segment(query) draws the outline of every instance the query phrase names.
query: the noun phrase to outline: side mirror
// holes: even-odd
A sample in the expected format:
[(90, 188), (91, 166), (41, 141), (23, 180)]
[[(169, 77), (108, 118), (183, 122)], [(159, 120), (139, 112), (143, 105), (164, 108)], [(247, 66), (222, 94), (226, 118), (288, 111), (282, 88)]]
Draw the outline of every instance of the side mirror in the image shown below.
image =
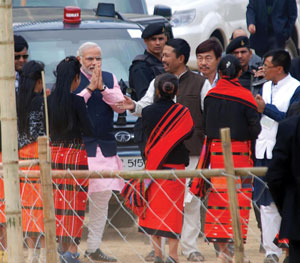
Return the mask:
[(162, 16), (168, 18), (166, 19), (170, 20), (172, 16), (172, 10), (169, 6), (161, 5), (155, 5), (154, 9), (154, 13), (152, 14)]

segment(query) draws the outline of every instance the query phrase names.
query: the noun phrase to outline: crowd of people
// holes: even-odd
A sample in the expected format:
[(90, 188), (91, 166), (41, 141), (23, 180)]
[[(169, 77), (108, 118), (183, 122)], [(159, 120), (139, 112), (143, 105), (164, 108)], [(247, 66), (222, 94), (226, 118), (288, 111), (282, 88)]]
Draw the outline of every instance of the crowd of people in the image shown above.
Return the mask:
[[(183, 38), (166, 39), (164, 24), (155, 23), (147, 26), (142, 34), (146, 47), (144, 54), (139, 54), (132, 62), (129, 72), (129, 84), (132, 92), (130, 97), (123, 95), (114, 74), (102, 70), (102, 51), (98, 44), (88, 41), (79, 47), (76, 56), (69, 56), (58, 63), (56, 70), (56, 82), (47, 100), (49, 116), (51, 160), (52, 169), (91, 170), (122, 170), (122, 163), (117, 153), (113, 130), (113, 114), (128, 111), (137, 117), (134, 134), (147, 170), (163, 169), (224, 168), (219, 128), (230, 127), (234, 167), (270, 166), (266, 177), (260, 179), (245, 177), (236, 180), (237, 191), (242, 223), (243, 239), (246, 243), (251, 201), (261, 235), (261, 249), (265, 254), (264, 263), (277, 263), (282, 253), (282, 248), (286, 250), (285, 263), (296, 263), (300, 252), (298, 221), (299, 217), (297, 163), (299, 136), (300, 90), (299, 57), (293, 60), (283, 48), (285, 43), (291, 35), (297, 14), (295, 1), (260, 1), (250, 0), (247, 9), (247, 21), (250, 40), (245, 31), (239, 28), (233, 32), (229, 44), (224, 51), (218, 39), (210, 38), (200, 43), (195, 51), (191, 51), (189, 45)], [(189, 262), (205, 262), (204, 255), (199, 251), (198, 240), (201, 229), (201, 218), (205, 217), (204, 233), (207, 241), (214, 243), (218, 263), (230, 263), (234, 253), (233, 238), (225, 177), (211, 178), (209, 186), (203, 179), (158, 179), (151, 181), (146, 190), (146, 209), (139, 218), (139, 231), (150, 236), (152, 249), (144, 260), (159, 263), (179, 263), (178, 246)], [(121, 179), (63, 179), (54, 179), (53, 189), (56, 220), (56, 232), (61, 263), (79, 263), (78, 245), (81, 238), (87, 202), (89, 199), (89, 214), (87, 247), (84, 256), (94, 261), (115, 262), (116, 258), (107, 255), (100, 249), (112, 191), (121, 191), (126, 183)], [(37, 138), (46, 134), (46, 121), (42, 79), (43, 63), (38, 61), (28, 61), (28, 44), (22, 36), (15, 35), (16, 103), (17, 107), (19, 159), (38, 159)], [(37, 261), (41, 263), (46, 262), (45, 244), (40, 179), (21, 179), (20, 184), (23, 229), (28, 248), (27, 263), (35, 261), (38, 242), (41, 249)], [(196, 52), (198, 71), (194, 72), (187, 67), (191, 52)], [(5, 206), (2, 201), (0, 219), (2, 236), (5, 237)], [(169, 247), (168, 254), (165, 260), (164, 244), (167, 238)], [(200, 213), (203, 202), (207, 209), (206, 215)], [(2, 249), (6, 249), (6, 239), (1, 238)], [(3, 182), (0, 181), (1, 194), (3, 198)], [(269, 189), (262, 181), (268, 182)], [(40, 169), (36, 166), (29, 169)]]

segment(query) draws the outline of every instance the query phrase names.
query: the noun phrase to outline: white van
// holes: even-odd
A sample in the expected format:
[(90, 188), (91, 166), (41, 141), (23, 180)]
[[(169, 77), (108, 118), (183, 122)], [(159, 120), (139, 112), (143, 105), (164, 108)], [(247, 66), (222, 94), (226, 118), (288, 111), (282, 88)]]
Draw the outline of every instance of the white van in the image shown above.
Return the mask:
[[(233, 31), (238, 28), (242, 28), (247, 31), (246, 18), (246, 8), (249, 1), (247, 0), (166, 0), (162, 1), (154, 0), (146, 0), (147, 6), (149, 13), (152, 13), (155, 5), (163, 4), (172, 8), (172, 14), (173, 31), (174, 37), (183, 38), (191, 45), (191, 57), (188, 65), (195, 70), (197, 68), (195, 52), (197, 46), (203, 41), (213, 36), (218, 38), (225, 48)], [(290, 40), (287, 43), (287, 48), (293, 57), (298, 56), (298, 48), (300, 31), (299, 16)], [(299, 7), (300, 0), (297, 1)]]

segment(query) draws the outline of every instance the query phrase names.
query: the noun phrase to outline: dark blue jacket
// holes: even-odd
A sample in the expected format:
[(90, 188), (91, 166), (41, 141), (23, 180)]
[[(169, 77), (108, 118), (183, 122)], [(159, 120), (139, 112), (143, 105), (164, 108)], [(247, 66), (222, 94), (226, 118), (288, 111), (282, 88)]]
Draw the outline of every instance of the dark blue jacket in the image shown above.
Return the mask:
[[(271, 11), (271, 17), (273, 32), (273, 41), (285, 42), (291, 35), (297, 16), (297, 6), (295, 0), (273, 0), (273, 5)], [(249, 3), (247, 7), (246, 17), (247, 19), (247, 26), (253, 23), (256, 27), (256, 33), (250, 36), (250, 42), (251, 48), (255, 48), (255, 51), (260, 50), (264, 50), (268, 51), (268, 44), (267, 38), (270, 37), (270, 33), (268, 31), (268, 20), (266, 0), (249, 0)]]
[[(114, 113), (111, 107), (103, 101), (102, 94), (99, 90), (95, 90), (90, 98), (87, 103), (88, 113), (92, 122), (94, 126), (94, 136), (90, 137), (83, 137), (86, 148), (87, 153), (89, 157), (95, 157), (98, 144), (102, 152), (105, 157), (110, 157), (116, 155), (116, 143), (115, 138), (113, 132), (113, 117)], [(103, 83), (109, 88), (113, 88), (114, 82), (112, 73), (102, 71)], [(79, 87), (73, 93), (79, 93), (89, 85), (90, 81), (81, 72), (81, 81)]]

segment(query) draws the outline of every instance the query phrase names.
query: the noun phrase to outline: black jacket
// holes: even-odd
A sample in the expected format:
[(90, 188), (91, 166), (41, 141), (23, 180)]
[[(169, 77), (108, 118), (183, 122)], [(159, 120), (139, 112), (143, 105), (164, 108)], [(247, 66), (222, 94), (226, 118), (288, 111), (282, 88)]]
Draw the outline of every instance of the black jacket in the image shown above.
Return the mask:
[(253, 23), (256, 27), (256, 33), (250, 36), (250, 44), (251, 48), (255, 49), (256, 53), (261, 56), (269, 49), (268, 45), (270, 44), (267, 40), (272, 34), (272, 42), (284, 43), (291, 35), (297, 16), (297, 6), (295, 0), (273, 0), (273, 4), (270, 15), (272, 32), (270, 32), (270, 26), (268, 20), (268, 14), (266, 2), (265, 0), (249, 0), (249, 3), (247, 7), (246, 17), (247, 19), (247, 26)]
[(232, 139), (240, 141), (252, 140), (256, 139), (261, 130), (259, 113), (255, 110), (238, 102), (206, 96), (204, 103), (204, 110), (203, 119), (204, 123), (205, 133), (209, 139), (216, 139), (220, 138), (220, 129), (226, 127), (230, 128), (231, 136)]
[(273, 148), (273, 155), (266, 177), (267, 182), (274, 201), (282, 218), (279, 236), (280, 239), (287, 238), (300, 241), (300, 172), (300, 150), (300, 118), (299, 115), (287, 119), (279, 123), (275, 147)]
[(145, 50), (144, 54), (136, 56), (132, 62), (129, 71), (129, 84), (132, 91), (131, 98), (137, 101), (143, 97), (147, 91), (150, 83), (156, 76), (165, 72), (163, 68), (162, 62), (154, 56)]

